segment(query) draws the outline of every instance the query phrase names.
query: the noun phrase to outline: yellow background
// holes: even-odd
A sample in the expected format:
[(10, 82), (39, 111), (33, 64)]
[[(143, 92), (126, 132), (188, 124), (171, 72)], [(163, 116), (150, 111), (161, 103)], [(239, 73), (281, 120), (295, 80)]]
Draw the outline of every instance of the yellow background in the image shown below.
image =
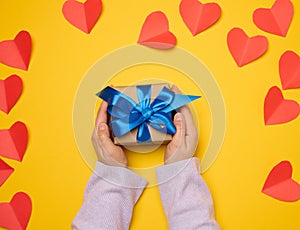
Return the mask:
[[(23, 79), (24, 87), (23, 93), (18, 103), (8, 115), (0, 112), (0, 129), (8, 128), (17, 120), (23, 121), (27, 126), (30, 134), (28, 148), (22, 163), (3, 159), (15, 168), (15, 172), (0, 189), (0, 202), (9, 201), (16, 192), (23, 191), (29, 194), (33, 202), (33, 213), (27, 229), (70, 229), (70, 224), (81, 204), (84, 188), (91, 172), (80, 156), (73, 137), (72, 120), (72, 106), (78, 84), (90, 66), (103, 56), (109, 52), (137, 41), (142, 24), (149, 13), (159, 10), (164, 11), (169, 20), (171, 30), (177, 37), (179, 46), (187, 50), (203, 61), (214, 75), (224, 96), (227, 112), (227, 130), (225, 140), (218, 158), (211, 168), (203, 175), (211, 190), (215, 203), (216, 217), (222, 229), (228, 230), (277, 229), (295, 229), (300, 226), (299, 212), (300, 208), (299, 201), (290, 203), (282, 202), (269, 197), (260, 192), (269, 171), (282, 160), (289, 160), (294, 167), (293, 179), (300, 182), (299, 151), (300, 118), (286, 124), (265, 127), (263, 121), (263, 102), (268, 89), (274, 85), (281, 86), (278, 71), (278, 59), (285, 50), (290, 49), (300, 53), (300, 6), (294, 1), (295, 13), (290, 29), (286, 38), (268, 34), (258, 29), (252, 22), (252, 12), (259, 7), (271, 7), (273, 0), (255, 1), (217, 0), (222, 9), (222, 16), (217, 24), (194, 38), (182, 21), (178, 11), (179, 1), (167, 1), (157, 0), (145, 1), (129, 0), (125, 1), (117, 0), (105, 1), (102, 15), (89, 36), (71, 25), (64, 19), (61, 10), (64, 0), (51, 1), (17, 0), (0, 2), (0, 19), (1, 23), (0, 40), (12, 39), (21, 30), (26, 30), (31, 33), (33, 41), (33, 52), (28, 72), (0, 65), (0, 79), (4, 79), (12, 74), (17, 74)], [(258, 34), (267, 36), (269, 40), (269, 48), (266, 54), (258, 60), (241, 68), (237, 67), (227, 48), (226, 37), (229, 30), (235, 26), (243, 28), (251, 37)], [(162, 209), (157, 188), (150, 188), (144, 192), (135, 209), (131, 229), (168, 229)], [(284, 96), (300, 102), (300, 89), (284, 91)], [(157, 71), (162, 74), (172, 74), (170, 70)], [(124, 75), (130, 76), (130, 71)], [(136, 72), (143, 73), (143, 69)]]

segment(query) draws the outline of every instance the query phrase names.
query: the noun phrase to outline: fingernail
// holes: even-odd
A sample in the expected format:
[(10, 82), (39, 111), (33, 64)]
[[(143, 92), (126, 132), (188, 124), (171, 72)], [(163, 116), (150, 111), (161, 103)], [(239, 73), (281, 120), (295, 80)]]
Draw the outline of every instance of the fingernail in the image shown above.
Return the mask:
[(106, 130), (105, 129), (105, 125), (104, 124), (100, 124), (99, 126), (99, 130), (102, 131)]
[(179, 113), (177, 113), (175, 119), (177, 121), (181, 121), (182, 119), (181, 114)]

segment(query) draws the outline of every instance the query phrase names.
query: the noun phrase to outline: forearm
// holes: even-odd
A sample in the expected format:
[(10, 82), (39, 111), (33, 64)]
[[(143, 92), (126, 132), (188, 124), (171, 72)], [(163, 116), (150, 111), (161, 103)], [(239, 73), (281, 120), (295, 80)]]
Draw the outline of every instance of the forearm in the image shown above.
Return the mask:
[(212, 230), (219, 229), (219, 227), (215, 220), (214, 213), (213, 202), (208, 188), (203, 179), (199, 174), (199, 160), (196, 158), (189, 158), (191, 159), (180, 161), (176, 163), (159, 167), (156, 169), (159, 185), (160, 195), (165, 213), (168, 221), (169, 229), (174, 230), (180, 229), (199, 230)]
[(92, 230), (99, 229), (120, 230), (124, 230), (129, 228), (131, 220), (133, 207), (139, 198), (147, 183), (144, 179), (126, 168), (120, 167), (114, 167), (105, 165), (99, 162), (97, 162), (96, 168), (87, 185), (85, 192), (83, 204), (76, 216), (72, 224), (73, 230)]

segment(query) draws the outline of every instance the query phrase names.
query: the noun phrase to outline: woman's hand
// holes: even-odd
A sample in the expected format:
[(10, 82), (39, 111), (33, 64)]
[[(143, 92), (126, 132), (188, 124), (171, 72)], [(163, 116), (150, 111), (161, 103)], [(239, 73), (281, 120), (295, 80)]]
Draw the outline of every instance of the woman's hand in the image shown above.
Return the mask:
[(96, 120), (95, 128), (92, 137), (92, 141), (99, 161), (107, 165), (114, 166), (128, 167), (127, 166), (127, 158), (123, 150), (120, 146), (115, 145), (110, 138), (109, 127), (108, 129), (107, 120), (107, 106), (108, 106), (107, 102), (103, 101), (98, 112), (98, 114)]
[[(188, 107), (185, 105), (180, 108), (179, 112), (175, 114), (174, 119), (174, 124), (176, 128), (176, 132), (173, 137), (172, 141), (168, 144), (165, 152), (164, 159), (165, 164), (169, 164), (173, 163), (190, 158), (194, 155), (198, 142), (198, 135), (193, 119), (192, 115)], [(177, 94), (181, 93), (179, 89), (173, 84), (172, 91)]]

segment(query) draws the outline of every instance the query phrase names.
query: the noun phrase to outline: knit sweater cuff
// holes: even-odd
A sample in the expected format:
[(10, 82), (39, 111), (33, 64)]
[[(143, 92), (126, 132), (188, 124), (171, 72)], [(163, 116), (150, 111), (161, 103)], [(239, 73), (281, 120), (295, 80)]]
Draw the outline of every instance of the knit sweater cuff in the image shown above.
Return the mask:
[(94, 174), (106, 181), (112, 184), (128, 188), (144, 188), (147, 184), (147, 180), (133, 172), (127, 168), (123, 167), (109, 166), (97, 161), (96, 166), (94, 170)]
[(187, 167), (188, 168), (193, 168), (199, 172), (200, 172), (200, 162), (198, 158), (194, 157), (193, 158), (189, 158), (185, 160), (180, 161), (170, 164), (160, 166), (156, 168), (156, 173), (158, 184), (164, 183), (168, 181), (173, 178), (180, 173), (185, 171)]

